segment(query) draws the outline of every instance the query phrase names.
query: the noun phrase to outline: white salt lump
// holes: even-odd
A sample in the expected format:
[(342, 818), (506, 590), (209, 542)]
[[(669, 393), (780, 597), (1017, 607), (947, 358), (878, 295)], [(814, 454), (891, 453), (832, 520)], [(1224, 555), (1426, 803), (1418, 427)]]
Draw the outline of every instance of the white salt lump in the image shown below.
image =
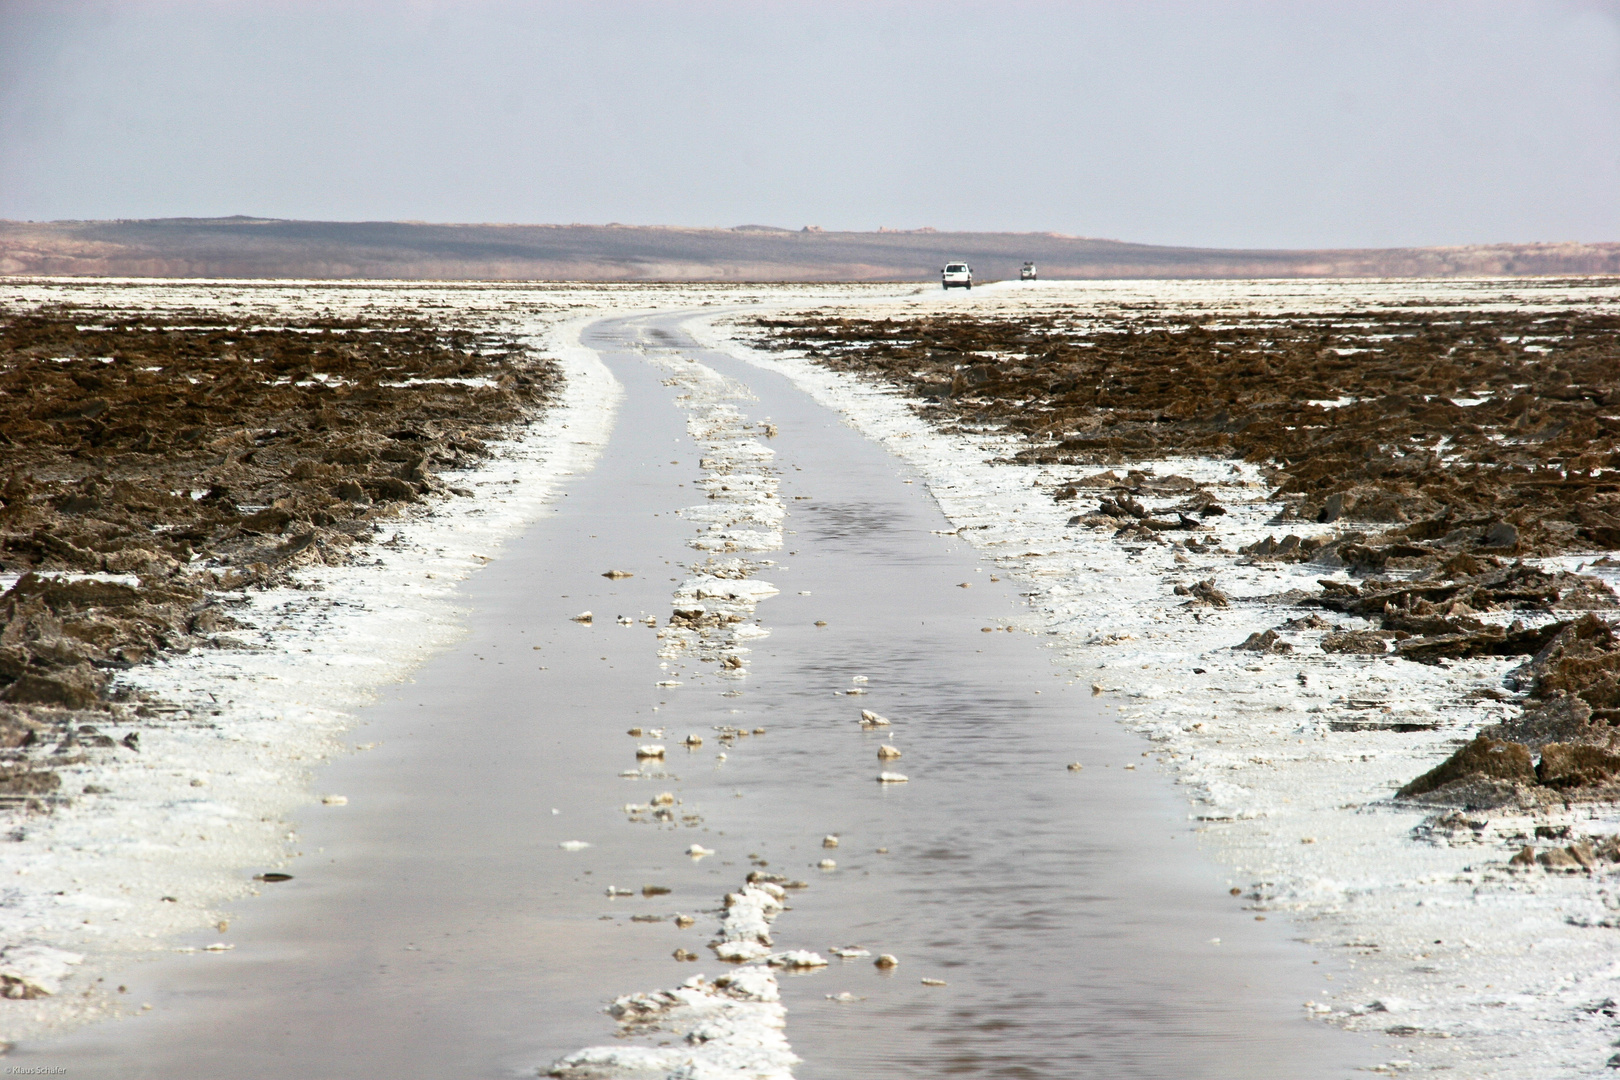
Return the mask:
[(55, 995), (60, 991), (60, 982), (71, 974), (72, 967), (83, 962), (83, 955), (42, 945), (12, 945), (0, 952), (0, 995), (12, 999), (32, 999)]

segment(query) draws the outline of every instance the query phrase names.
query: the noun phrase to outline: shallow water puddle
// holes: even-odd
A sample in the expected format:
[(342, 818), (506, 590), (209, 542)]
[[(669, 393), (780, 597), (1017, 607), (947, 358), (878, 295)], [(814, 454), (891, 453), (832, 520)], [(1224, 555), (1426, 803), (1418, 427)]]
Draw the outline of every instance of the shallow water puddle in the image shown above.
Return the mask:
[(465, 587), (470, 636), (364, 715), (352, 738), (378, 746), (319, 771), (317, 790), (345, 793), (347, 805), (312, 807), (298, 823), (304, 858), (232, 917), (233, 952), (154, 963), (127, 979), (152, 1015), (19, 1050), (17, 1065), (65, 1065), (77, 1076), (527, 1076), (582, 1047), (615, 1043), (609, 1000), (731, 970), (712, 954), (723, 899), (753, 870), (801, 882), (769, 929), (775, 951), (818, 951), (831, 964), (777, 975), (800, 1079), (903, 1076), (1340, 1077), (1368, 1051), (1363, 1041), (1310, 1024), (1299, 1003), (1321, 991), (1323, 968), (1276, 923), (1255, 923), (1198, 855), (1183, 799), (1141, 761), (1142, 746), (1057, 672), (1037, 635), (982, 632), (1020, 619), (1015, 583), (993, 580), (895, 460), (778, 379), (692, 345), (675, 315), (599, 322), (586, 336), (626, 386), (627, 397), (610, 447), (551, 514)]

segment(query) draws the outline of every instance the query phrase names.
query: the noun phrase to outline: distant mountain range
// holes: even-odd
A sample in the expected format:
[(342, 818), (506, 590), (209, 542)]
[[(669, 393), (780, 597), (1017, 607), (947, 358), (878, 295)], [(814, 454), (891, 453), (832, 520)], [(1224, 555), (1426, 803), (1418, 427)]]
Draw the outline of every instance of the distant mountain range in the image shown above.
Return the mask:
[(594, 225), (429, 224), (410, 222), (327, 222), (233, 217), (31, 223), (0, 220), (0, 274), (227, 278), (518, 279), (624, 281), (922, 281), (935, 279), (945, 261), (969, 261), (980, 281), (1016, 277), (1021, 262), (1035, 261), (1043, 278), (1439, 277), (1443, 276), (1620, 274), (1620, 243), (1495, 244), (1458, 247), (1345, 250), (1254, 250), (1156, 246), (1057, 234), (914, 231), (838, 232), (746, 226), (731, 229)]

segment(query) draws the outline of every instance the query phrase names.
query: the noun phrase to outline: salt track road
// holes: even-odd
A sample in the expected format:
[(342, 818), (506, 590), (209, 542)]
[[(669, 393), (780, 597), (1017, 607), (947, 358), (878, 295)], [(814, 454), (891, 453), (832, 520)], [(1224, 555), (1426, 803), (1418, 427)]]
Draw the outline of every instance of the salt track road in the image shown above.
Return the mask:
[[(976, 558), (901, 464), (778, 377), (694, 345), (675, 314), (602, 320), (584, 334), (626, 388), (615, 432), (594, 471), (574, 478), (556, 508), (462, 588), (470, 634), (362, 714), (357, 736), (380, 745), (321, 769), (317, 789), (347, 795), (343, 811), (310, 810), (295, 822), (303, 848), (288, 881), (235, 908), (229, 953), (137, 966), (122, 980), (151, 1013), (14, 1049), (12, 1067), (63, 1067), (71, 1077), (418, 1077), (530, 1075), (582, 1046), (614, 1042), (605, 1002), (727, 969), (708, 952), (720, 899), (757, 866), (807, 881), (772, 928), (778, 950), (856, 945), (901, 958), (891, 973), (861, 958), (780, 980), (799, 1079), (915, 1076), (1344, 1078), (1375, 1053), (1368, 1041), (1307, 1021), (1299, 1006), (1337, 972), (1276, 922), (1255, 921), (1198, 851), (1183, 797), (1155, 770), (1128, 770), (1143, 748), (1055, 670), (1039, 635), (982, 631), (1019, 623), (1017, 589)], [(711, 553), (750, 561), (779, 594), (760, 601), (744, 677), (688, 656), (662, 667), (654, 629), (616, 617), (669, 619), (673, 592), (710, 553), (694, 550), (703, 448), (693, 442), (682, 369), (724, 375), (747, 422), (775, 424), (770, 464), (786, 514), (783, 551)], [(630, 822), (622, 808), (668, 790), (679, 799), (674, 822)], [(668, 764), (637, 769), (632, 727), (663, 728)], [(767, 729), (721, 747), (718, 725)], [(891, 728), (862, 730), (862, 707), (893, 718)], [(696, 926), (630, 919), (692, 913)], [(878, 784), (880, 767), (904, 771), (908, 784)], [(878, 745), (901, 747), (901, 761), (879, 766)], [(698, 861), (684, 855), (694, 842), (717, 851)], [(701, 954), (697, 964), (670, 959), (677, 947)]]

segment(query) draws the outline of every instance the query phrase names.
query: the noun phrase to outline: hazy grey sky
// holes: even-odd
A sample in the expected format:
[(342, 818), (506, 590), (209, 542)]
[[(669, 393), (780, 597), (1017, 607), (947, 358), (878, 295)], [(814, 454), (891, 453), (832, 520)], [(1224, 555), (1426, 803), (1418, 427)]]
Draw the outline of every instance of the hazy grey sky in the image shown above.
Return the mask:
[(250, 215), (328, 219), (544, 222), (1044, 230), (1149, 242), (1252, 247), (1372, 246), (1546, 240), (1620, 240), (1620, 2), (1609, 0), (1230, 3), (881, 2), (272, 2), (0, 2), (0, 217), (19, 219)]

